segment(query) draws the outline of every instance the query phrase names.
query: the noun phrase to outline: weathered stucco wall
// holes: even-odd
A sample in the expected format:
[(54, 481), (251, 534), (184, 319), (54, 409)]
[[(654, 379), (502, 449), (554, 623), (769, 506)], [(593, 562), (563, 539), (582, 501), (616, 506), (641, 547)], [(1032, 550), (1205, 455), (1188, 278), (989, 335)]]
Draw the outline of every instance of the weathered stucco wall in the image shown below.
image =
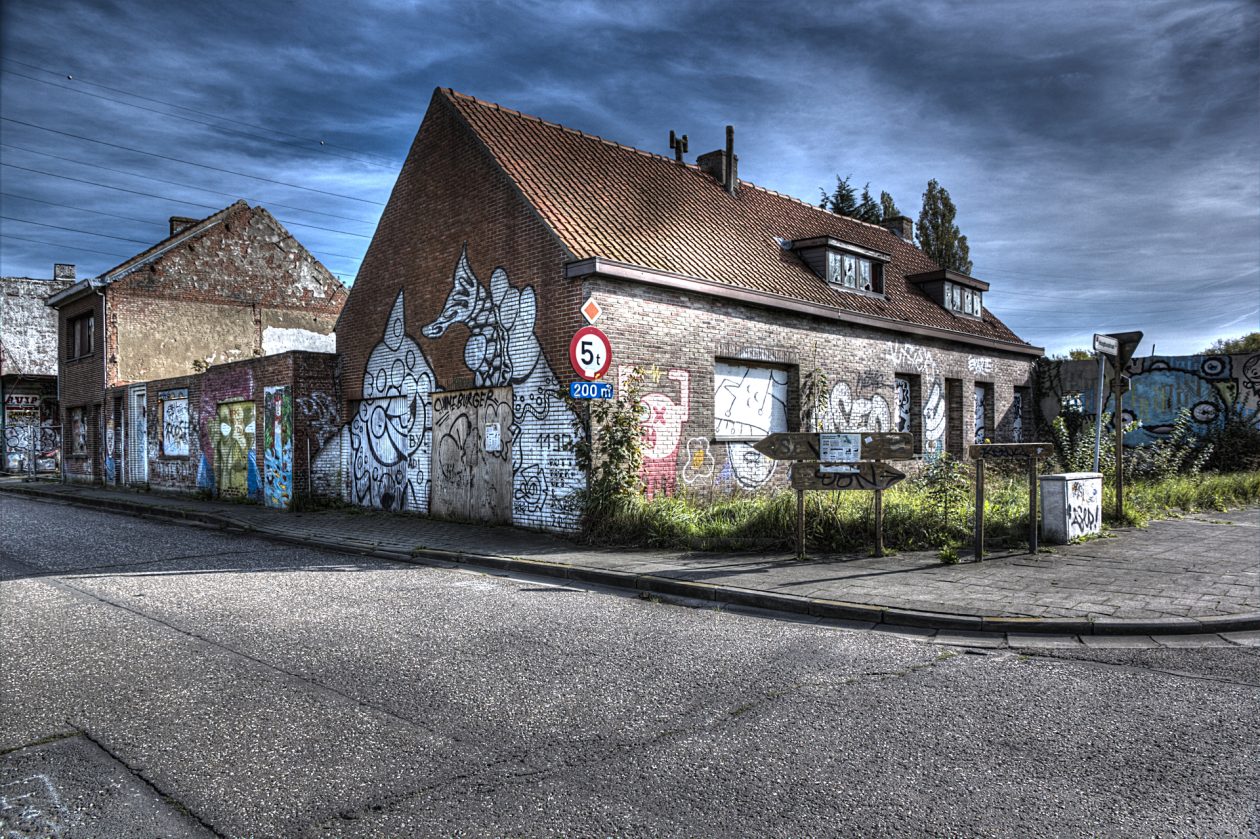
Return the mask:
[(44, 304), (46, 298), (67, 288), (74, 281), (66, 280), (45, 280), (15, 277), (0, 278), (0, 375), (57, 375), (57, 312)]

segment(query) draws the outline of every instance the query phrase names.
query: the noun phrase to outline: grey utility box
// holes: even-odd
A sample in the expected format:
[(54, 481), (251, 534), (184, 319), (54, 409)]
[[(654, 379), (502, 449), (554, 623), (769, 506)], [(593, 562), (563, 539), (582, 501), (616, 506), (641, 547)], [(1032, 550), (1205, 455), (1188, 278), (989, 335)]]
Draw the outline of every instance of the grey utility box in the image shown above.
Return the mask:
[(1102, 474), (1093, 472), (1040, 475), (1042, 536), (1047, 543), (1065, 544), (1074, 538), (1099, 533), (1101, 529), (1102, 483)]

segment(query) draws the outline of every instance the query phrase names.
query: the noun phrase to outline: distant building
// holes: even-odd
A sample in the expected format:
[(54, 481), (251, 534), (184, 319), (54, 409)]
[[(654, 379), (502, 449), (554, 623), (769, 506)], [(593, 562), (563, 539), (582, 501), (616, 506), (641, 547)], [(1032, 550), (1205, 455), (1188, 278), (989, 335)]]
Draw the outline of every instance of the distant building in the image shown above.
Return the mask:
[(300, 350), (331, 351), (335, 324), (347, 294), (346, 288), (267, 211), (240, 201), (204, 219), (172, 217), (169, 237), (95, 278), (79, 281), (48, 299), (58, 316), (61, 423), (64, 429), (63, 472), (67, 480), (144, 485), (148, 483), (147, 408), (151, 401), (144, 382), (186, 375), (213, 365)]
[(53, 280), (16, 277), (0, 278), (0, 407), (0, 471), (11, 473), (54, 472), (59, 468), (60, 444), (60, 423), (57, 399), (57, 314), (45, 306), (45, 299), (74, 284), (74, 265), (57, 264)]
[[(759, 491), (785, 486), (787, 469), (753, 450), (751, 443), (775, 431), (908, 431), (922, 457), (946, 450), (960, 456), (974, 440), (1015, 441), (1032, 428), (1031, 374), (1041, 350), (1024, 342), (983, 304), (988, 282), (942, 269), (913, 244), (911, 220), (900, 216), (881, 226), (844, 218), (740, 179), (731, 145), (688, 162), (638, 150), (441, 88), (431, 101), (340, 319), (337, 336), (348, 422), (327, 442), (316, 464), (350, 503), (566, 530), (578, 524), (577, 494), (586, 486), (572, 450), (585, 433), (580, 415), (558, 393), (578, 379), (575, 362), (620, 388), (635, 366), (647, 371), (643, 478), (649, 493)], [(588, 324), (581, 310), (593, 300), (612, 358), (590, 343), (585, 360), (571, 357), (571, 339)]]

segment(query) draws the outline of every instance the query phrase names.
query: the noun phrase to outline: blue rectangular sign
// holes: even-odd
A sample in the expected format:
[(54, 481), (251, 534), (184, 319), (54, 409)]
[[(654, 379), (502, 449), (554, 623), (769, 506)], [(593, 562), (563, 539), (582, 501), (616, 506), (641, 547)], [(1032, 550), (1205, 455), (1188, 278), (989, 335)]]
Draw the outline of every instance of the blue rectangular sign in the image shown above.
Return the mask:
[(614, 392), (613, 386), (605, 382), (575, 381), (570, 384), (570, 398), (585, 399), (612, 399)]

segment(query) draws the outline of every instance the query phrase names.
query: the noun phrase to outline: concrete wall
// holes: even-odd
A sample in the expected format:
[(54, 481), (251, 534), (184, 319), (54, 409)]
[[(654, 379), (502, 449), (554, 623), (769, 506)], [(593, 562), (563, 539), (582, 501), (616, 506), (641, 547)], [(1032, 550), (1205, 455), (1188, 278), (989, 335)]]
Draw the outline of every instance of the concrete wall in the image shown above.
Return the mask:
[(45, 280), (15, 277), (2, 277), (0, 281), (0, 376), (57, 376), (57, 313), (44, 305), (44, 299), (72, 285), (71, 280)]
[[(1187, 408), (1191, 413), (1191, 429), (1202, 437), (1222, 425), (1226, 416), (1232, 412), (1253, 425), (1260, 426), (1260, 354), (1236, 355), (1150, 356), (1131, 360), (1126, 371), (1131, 381), (1131, 390), (1123, 397), (1124, 422), (1140, 420), (1143, 426), (1125, 434), (1125, 445), (1143, 445), (1167, 438), (1179, 411)], [(1097, 413), (1097, 362), (1092, 360), (1077, 361), (1043, 361), (1038, 383), (1038, 404), (1046, 423), (1059, 414), (1065, 401), (1076, 405), (1091, 418)], [(1107, 364), (1103, 412), (1114, 412), (1114, 398), (1111, 394), (1111, 371)]]

